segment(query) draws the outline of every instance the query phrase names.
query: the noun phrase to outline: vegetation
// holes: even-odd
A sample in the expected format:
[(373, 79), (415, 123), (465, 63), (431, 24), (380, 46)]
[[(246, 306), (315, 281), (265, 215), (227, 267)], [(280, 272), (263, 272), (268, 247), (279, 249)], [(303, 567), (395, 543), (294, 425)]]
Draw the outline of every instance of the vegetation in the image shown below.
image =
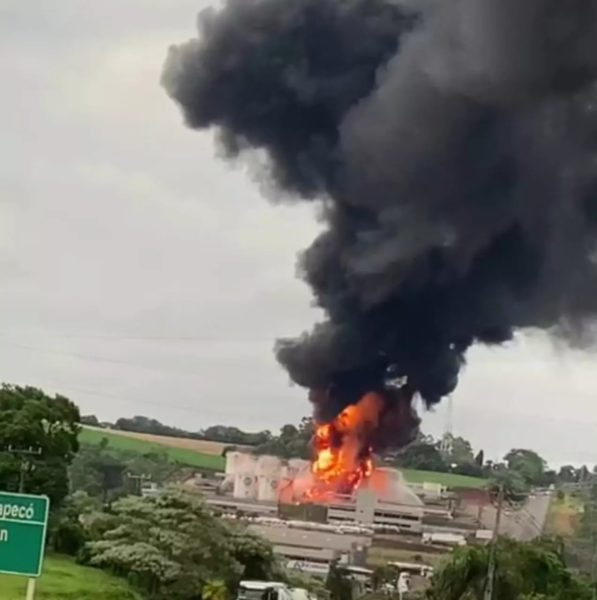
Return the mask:
[[(141, 600), (140, 596), (134, 591), (126, 581), (94, 568), (78, 565), (70, 558), (58, 555), (50, 555), (45, 558), (43, 572), (37, 584), (36, 595), (37, 600)], [(3, 600), (21, 600), (25, 599), (26, 580), (19, 577), (0, 575), (0, 595)]]
[(195, 495), (172, 490), (154, 498), (126, 497), (114, 503), (108, 514), (91, 514), (85, 519), (91, 539), (80, 554), (81, 560), (126, 578), (136, 587), (153, 599), (190, 600), (200, 597), (204, 588), (212, 590), (223, 582), (229, 591), (233, 590), (241, 578), (270, 580), (278, 572), (271, 545), (249, 532), (244, 527), (228, 523), (212, 514)]
[(164, 445), (142, 440), (127, 437), (123, 435), (111, 433), (107, 431), (100, 431), (83, 428), (79, 436), (79, 440), (81, 444), (101, 445), (103, 439), (107, 439), (111, 449), (134, 452), (141, 454), (155, 453), (164, 455), (172, 462), (208, 470), (223, 470), (225, 463), (224, 457), (200, 453), (190, 449), (168, 447)]
[[(549, 540), (530, 543), (516, 542), (512, 540), (502, 539), (496, 546), (496, 565), (494, 595), (494, 600), (589, 600), (593, 597), (590, 585), (567, 569), (561, 545)], [(482, 600), (487, 577), (490, 550), (490, 546), (471, 546), (456, 550), (436, 572), (426, 596), (430, 600)]]
[(114, 423), (103, 423), (94, 415), (87, 415), (82, 418), (81, 422), (86, 425), (98, 427), (108, 427), (119, 430), (156, 435), (221, 442), (232, 445), (244, 445), (257, 446), (266, 442), (272, 437), (270, 432), (266, 430), (254, 433), (243, 431), (235, 427), (220, 425), (211, 426), (204, 430), (192, 432), (162, 424), (158, 420), (143, 416), (136, 416), (132, 418), (120, 418)]
[(158, 484), (164, 484), (179, 474), (184, 475), (185, 467), (170, 460), (165, 448), (161, 446), (160, 451), (151, 451), (143, 454), (132, 450), (125, 450), (111, 447), (109, 438), (104, 436), (98, 445), (88, 444), (82, 445), (70, 468), (71, 491), (84, 491), (92, 497), (107, 501), (112, 500), (128, 493), (138, 493), (140, 478), (146, 478)]
[(442, 473), (427, 471), (423, 471), (411, 469), (402, 469), (402, 473), (407, 482), (414, 483), (437, 483), (453, 489), (460, 488), (473, 488), (477, 489), (485, 487), (488, 484), (486, 479), (451, 473)]
[[(8, 491), (18, 491), (22, 477), (25, 492), (47, 494), (50, 498), (53, 506), (58, 506), (68, 492), (67, 468), (78, 449), (79, 411), (71, 401), (61, 395), (51, 398), (37, 388), (4, 385), (0, 386), (0, 446), (3, 451), (0, 455), (0, 489)], [(20, 455), (14, 451), (27, 450), (35, 454)]]

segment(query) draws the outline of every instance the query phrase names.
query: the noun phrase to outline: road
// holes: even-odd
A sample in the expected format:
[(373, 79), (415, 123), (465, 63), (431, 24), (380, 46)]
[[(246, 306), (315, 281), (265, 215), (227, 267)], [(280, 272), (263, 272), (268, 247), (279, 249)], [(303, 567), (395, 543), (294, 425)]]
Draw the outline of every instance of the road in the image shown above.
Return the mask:
[[(509, 536), (515, 539), (523, 541), (528, 541), (542, 535), (549, 507), (551, 496), (547, 494), (542, 493), (531, 496), (525, 505), (521, 508), (517, 510), (510, 510), (507, 508), (503, 511), (500, 529), (500, 534)], [(496, 510), (492, 507), (484, 507), (481, 518), (484, 527), (488, 529), (493, 529)]]

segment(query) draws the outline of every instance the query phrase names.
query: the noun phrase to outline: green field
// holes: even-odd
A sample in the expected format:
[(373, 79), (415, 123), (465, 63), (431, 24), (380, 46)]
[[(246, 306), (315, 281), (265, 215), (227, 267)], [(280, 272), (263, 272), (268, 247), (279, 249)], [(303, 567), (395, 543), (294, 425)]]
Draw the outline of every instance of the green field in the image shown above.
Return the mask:
[(92, 444), (99, 444), (103, 438), (107, 438), (109, 442), (109, 446), (116, 449), (132, 451), (144, 454), (152, 452), (165, 453), (171, 461), (202, 469), (217, 470), (223, 470), (225, 465), (225, 458), (220, 456), (204, 454), (190, 449), (174, 448), (151, 442), (127, 437), (119, 434), (113, 434), (107, 431), (97, 431), (84, 428), (79, 435), (79, 439), (80, 443)]
[[(105, 431), (99, 431), (87, 429), (83, 429), (79, 436), (80, 443), (99, 444), (102, 438), (108, 438), (110, 447), (142, 453), (154, 452), (165, 453), (172, 462), (176, 462), (193, 467), (221, 471), (225, 466), (225, 459), (220, 456), (204, 454), (190, 449), (173, 448), (147, 441), (127, 437)], [(485, 479), (447, 473), (441, 473), (404, 469), (403, 474), (406, 480), (411, 483), (421, 483), (425, 482), (438, 483), (451, 488), (483, 488), (487, 483)]]
[[(38, 581), (35, 596), (36, 600), (140, 600), (140, 596), (133, 592), (129, 585), (124, 581), (111, 576), (100, 570), (78, 565), (70, 558), (55, 555), (51, 555), (45, 558), (43, 573)], [(19, 577), (0, 575), (0, 599), (5, 600), (24, 600), (26, 591), (26, 579)]]
[(426, 482), (433, 483), (438, 483), (450, 488), (474, 488), (478, 489), (483, 487), (487, 484), (487, 480), (479, 478), (448, 473), (440, 473), (407, 469), (403, 469), (402, 472), (407, 482), (414, 483), (422, 483)]

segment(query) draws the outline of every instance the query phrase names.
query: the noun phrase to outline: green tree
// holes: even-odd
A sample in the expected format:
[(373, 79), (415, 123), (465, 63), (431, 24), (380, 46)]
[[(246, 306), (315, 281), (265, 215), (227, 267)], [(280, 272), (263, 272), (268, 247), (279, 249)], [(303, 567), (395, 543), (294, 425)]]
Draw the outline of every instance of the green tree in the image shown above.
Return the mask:
[(491, 494), (496, 498), (500, 488), (503, 488), (506, 501), (518, 503), (524, 502), (528, 496), (530, 489), (528, 482), (516, 471), (510, 470), (504, 467), (497, 467), (492, 472), (487, 486)]
[(439, 472), (444, 472), (449, 469), (445, 462), (435, 444), (431, 444), (425, 441), (416, 441), (401, 451), (397, 456), (398, 465), (404, 468), (418, 469), (423, 470)]
[[(48, 397), (42, 390), (31, 387), (23, 387), (4, 384), (0, 387), (0, 469), (0, 488), (6, 490), (18, 490), (20, 477), (24, 475), (24, 488), (26, 492), (49, 495), (53, 509), (60, 504), (68, 492), (68, 482), (67, 469), (78, 449), (78, 440), (80, 414), (75, 404), (63, 396)], [(24, 460), (8, 450), (36, 449), (40, 453)]]
[[(498, 542), (496, 549), (496, 570), (493, 600), (590, 600), (592, 593), (590, 586), (566, 568), (561, 545), (548, 540), (526, 543), (503, 539)], [(456, 549), (449, 558), (435, 573), (426, 597), (430, 600), (482, 600), (485, 587), (489, 556), (489, 546), (472, 546)]]
[(202, 592), (202, 600), (226, 600), (229, 596), (229, 592), (225, 581), (221, 580), (208, 581), (203, 587)]
[(474, 463), (474, 455), (470, 442), (461, 437), (449, 435), (450, 437), (450, 451), (446, 459), (447, 462), (451, 464), (453, 463), (458, 465), (465, 464), (470, 464)]
[(204, 588), (211, 590), (215, 581), (223, 581), (230, 592), (242, 577), (268, 579), (273, 578), (277, 567), (271, 546), (267, 542), (238, 526), (224, 522), (213, 515), (197, 497), (189, 493), (170, 491), (156, 498), (126, 497), (113, 503), (109, 523), (98, 540), (88, 543), (86, 559), (89, 563), (126, 577), (151, 597), (175, 600), (189, 600), (200, 597)]
[(504, 458), (509, 469), (518, 473), (522, 476), (529, 485), (543, 485), (544, 481), (544, 476), (546, 469), (546, 461), (534, 451), (526, 449), (512, 449)]
[(353, 588), (351, 582), (336, 560), (331, 563), (326, 582), (326, 588), (329, 592), (330, 600), (353, 600)]

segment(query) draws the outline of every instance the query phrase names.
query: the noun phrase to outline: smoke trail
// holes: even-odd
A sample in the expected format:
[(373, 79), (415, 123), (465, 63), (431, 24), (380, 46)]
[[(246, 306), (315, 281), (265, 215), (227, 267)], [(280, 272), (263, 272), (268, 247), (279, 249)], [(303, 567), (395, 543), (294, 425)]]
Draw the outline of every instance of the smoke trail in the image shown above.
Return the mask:
[(383, 390), (391, 378), (406, 378), (408, 402), (414, 392), (432, 405), (455, 388), (466, 351), (474, 342), (496, 344), (509, 340), (518, 327), (575, 332), (597, 313), (597, 0), (447, 0), (406, 5), (382, 0), (227, 0), (223, 8), (201, 14), (199, 37), (170, 50), (162, 81), (169, 95), (180, 104), (189, 127), (216, 128), (229, 157), (257, 149), (269, 156), (269, 177), (281, 191), (297, 199), (324, 201), (327, 229), (299, 259), (300, 272), (328, 317), (307, 335), (277, 343), (276, 354), (295, 382), (310, 389), (322, 413), (332, 415), (370, 390)]

